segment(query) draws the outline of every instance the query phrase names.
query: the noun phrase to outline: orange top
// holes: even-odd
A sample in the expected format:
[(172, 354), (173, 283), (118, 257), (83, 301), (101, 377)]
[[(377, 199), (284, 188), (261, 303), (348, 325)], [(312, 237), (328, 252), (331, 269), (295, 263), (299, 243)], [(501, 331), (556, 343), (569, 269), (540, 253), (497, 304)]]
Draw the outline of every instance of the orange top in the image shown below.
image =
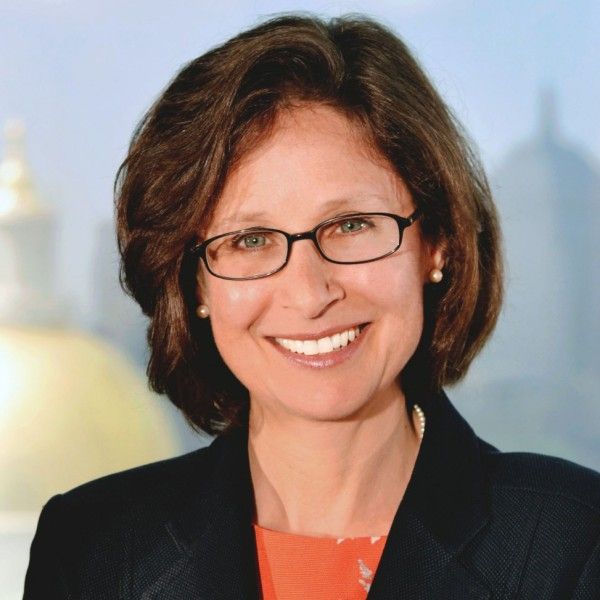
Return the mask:
[(263, 600), (365, 600), (382, 553), (387, 537), (325, 538), (300, 535), (270, 530), (254, 524)]

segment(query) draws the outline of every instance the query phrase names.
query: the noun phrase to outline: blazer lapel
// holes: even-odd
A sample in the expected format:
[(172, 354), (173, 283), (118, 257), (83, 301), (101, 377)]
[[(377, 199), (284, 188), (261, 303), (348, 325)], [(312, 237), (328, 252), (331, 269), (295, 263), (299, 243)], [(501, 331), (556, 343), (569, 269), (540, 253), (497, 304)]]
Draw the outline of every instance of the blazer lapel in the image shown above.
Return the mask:
[(443, 393), (437, 396), (419, 398), (419, 402), (426, 415), (426, 430), (411, 479), (395, 517), (368, 596), (368, 600), (380, 600), (394, 598), (425, 600), (429, 598), (472, 600), (490, 598), (492, 594), (477, 573), (465, 568), (458, 557), (462, 549), (486, 524), (489, 518), (483, 469), (480, 460), (479, 440)]
[(200, 472), (196, 475), (204, 477), (202, 491), (191, 495), (190, 499), (184, 499), (179, 513), (165, 524), (162, 534), (163, 542), (156, 546), (170, 550), (163, 552), (160, 562), (160, 575), (145, 585), (141, 594), (132, 596), (145, 599), (176, 600), (195, 598), (206, 600), (218, 599), (255, 600), (259, 597), (258, 572), (252, 519), (254, 507), (247, 453), (247, 433), (239, 431), (216, 439), (209, 451), (215, 457), (209, 474)]
[[(385, 549), (368, 596), (368, 600), (388, 600), (392, 599), (415, 600), (481, 600), (490, 598), (490, 593), (476, 575), (468, 570), (417, 520), (409, 518), (403, 519), (401, 543), (395, 543)], [(390, 538), (396, 540), (398, 536), (390, 536)]]

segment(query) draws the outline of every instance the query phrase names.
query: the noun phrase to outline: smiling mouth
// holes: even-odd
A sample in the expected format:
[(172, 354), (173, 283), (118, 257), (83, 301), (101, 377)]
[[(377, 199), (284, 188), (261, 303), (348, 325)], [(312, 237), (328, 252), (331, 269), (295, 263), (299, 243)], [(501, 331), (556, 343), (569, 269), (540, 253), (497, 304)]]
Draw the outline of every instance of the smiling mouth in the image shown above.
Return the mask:
[(336, 333), (331, 336), (326, 336), (318, 339), (306, 340), (297, 340), (278, 337), (274, 338), (275, 342), (284, 348), (293, 353), (311, 356), (322, 354), (327, 354), (338, 351), (353, 343), (368, 324), (363, 324)]

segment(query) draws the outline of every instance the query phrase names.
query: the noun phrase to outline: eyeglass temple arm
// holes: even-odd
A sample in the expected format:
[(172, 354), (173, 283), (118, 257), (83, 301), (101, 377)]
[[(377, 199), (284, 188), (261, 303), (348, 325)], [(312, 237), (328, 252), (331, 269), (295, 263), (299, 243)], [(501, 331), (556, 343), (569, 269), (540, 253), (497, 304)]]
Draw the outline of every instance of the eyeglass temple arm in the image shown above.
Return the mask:
[(420, 208), (418, 206), (413, 212), (413, 213), (404, 219), (408, 221), (408, 225), (411, 225), (418, 219), (422, 216), (422, 212)]

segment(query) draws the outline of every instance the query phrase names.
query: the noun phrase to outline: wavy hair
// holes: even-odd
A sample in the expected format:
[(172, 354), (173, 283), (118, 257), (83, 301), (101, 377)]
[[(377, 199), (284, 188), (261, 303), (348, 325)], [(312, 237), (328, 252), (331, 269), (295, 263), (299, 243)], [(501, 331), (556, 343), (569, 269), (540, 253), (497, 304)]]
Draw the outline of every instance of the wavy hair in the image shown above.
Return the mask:
[(403, 386), (418, 382), (434, 390), (459, 380), (492, 331), (502, 303), (502, 268), (498, 221), (486, 177), (464, 133), (406, 46), (393, 32), (371, 19), (354, 16), (325, 20), (300, 14), (274, 18), (244, 32), (190, 62), (175, 77), (139, 123), (114, 185), (122, 284), (149, 317), (148, 338), (150, 357), (147, 372), (153, 390), (167, 395), (195, 428), (213, 435), (247, 423), (249, 394), (218, 354), (208, 321), (195, 317), (197, 263), (185, 251), (209, 223), (228, 173), (252, 144), (267, 136), (280, 109), (299, 103), (322, 103), (336, 108), (361, 125), (374, 148), (387, 158), (407, 185), (424, 216), (421, 224), (424, 235), (445, 248), (444, 281), (425, 288), (425, 327), (419, 347), (402, 374)]

